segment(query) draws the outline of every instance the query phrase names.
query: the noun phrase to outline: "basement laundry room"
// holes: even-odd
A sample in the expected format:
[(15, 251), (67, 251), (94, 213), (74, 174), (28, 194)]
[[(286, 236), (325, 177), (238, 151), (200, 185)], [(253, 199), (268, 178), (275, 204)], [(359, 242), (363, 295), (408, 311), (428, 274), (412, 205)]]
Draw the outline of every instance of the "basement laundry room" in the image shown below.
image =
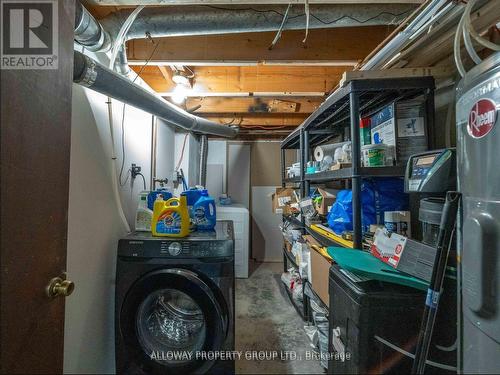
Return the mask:
[(500, 137), (500, 0), (1, 0), (1, 155), (0, 374), (116, 374), (123, 375), (204, 374), (500, 374), (500, 166), (497, 149)]

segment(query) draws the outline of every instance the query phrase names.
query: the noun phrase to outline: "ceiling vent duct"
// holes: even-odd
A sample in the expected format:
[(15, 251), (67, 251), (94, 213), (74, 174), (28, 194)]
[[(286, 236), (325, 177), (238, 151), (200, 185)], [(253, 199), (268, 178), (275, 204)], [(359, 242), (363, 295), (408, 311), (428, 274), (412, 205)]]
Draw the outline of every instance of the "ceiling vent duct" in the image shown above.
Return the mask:
[(234, 137), (239, 133), (237, 128), (222, 125), (191, 114), (166, 101), (160, 97), (148, 91), (136, 84), (132, 82), (127, 78), (105, 67), (89, 57), (77, 51), (74, 51), (74, 66), (73, 81), (81, 85), (152, 114), (162, 119), (171, 125), (185, 129), (196, 133), (213, 135), (225, 137)]
[[(134, 39), (185, 36), (275, 31), (279, 29), (286, 11), (286, 6), (256, 6), (249, 7), (185, 6), (147, 7), (138, 15), (126, 36), (126, 40)], [(415, 4), (338, 4), (334, 5), (309, 5), (309, 29), (361, 26), (388, 25), (397, 25), (415, 9)], [(93, 51), (106, 48), (105, 38), (97, 37), (103, 27), (113, 41), (116, 37), (121, 27), (132, 11), (131, 9), (122, 9), (107, 16), (100, 20), (101, 28), (95, 25), (87, 27), (88, 31), (95, 30), (96, 34), (91, 40), (96, 41)], [(298, 30), (305, 29), (307, 18), (303, 7), (298, 4), (290, 9), (283, 30)], [(84, 7), (81, 11), (77, 12), (76, 25), (87, 24), (80, 19), (89, 20)], [(85, 34), (85, 42), (89, 41), (89, 36)], [(74, 38), (81, 43), (77, 37)]]

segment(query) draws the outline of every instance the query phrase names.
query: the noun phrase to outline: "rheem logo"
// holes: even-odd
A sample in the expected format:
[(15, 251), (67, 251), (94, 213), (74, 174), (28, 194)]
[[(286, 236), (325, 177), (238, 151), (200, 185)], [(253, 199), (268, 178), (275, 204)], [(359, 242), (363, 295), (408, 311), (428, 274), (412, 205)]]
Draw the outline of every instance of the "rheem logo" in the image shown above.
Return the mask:
[(475, 138), (481, 138), (487, 135), (493, 128), (495, 124), (496, 120), (496, 103), (489, 99), (479, 99), (474, 105), (470, 111), (468, 121), (467, 128), (469, 135)]
[(57, 7), (57, 0), (18, 1), (10, 0), (3, 0), (1, 6), (2, 33), (1, 44), (1, 69), (57, 69), (58, 42), (57, 35), (58, 28)]

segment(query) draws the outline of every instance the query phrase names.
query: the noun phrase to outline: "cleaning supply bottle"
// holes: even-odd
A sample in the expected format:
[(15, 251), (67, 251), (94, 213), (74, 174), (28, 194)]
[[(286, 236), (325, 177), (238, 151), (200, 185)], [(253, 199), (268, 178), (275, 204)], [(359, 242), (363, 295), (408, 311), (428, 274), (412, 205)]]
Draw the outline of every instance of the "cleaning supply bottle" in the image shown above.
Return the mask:
[(153, 216), (153, 211), (148, 208), (148, 204), (147, 200), (150, 192), (148, 191), (142, 191), (139, 195), (139, 201), (135, 219), (135, 230), (140, 231), (151, 232), (151, 224)]
[(215, 200), (209, 196), (207, 190), (201, 190), (201, 196), (195, 204), (194, 203), (193, 210), (194, 222), (196, 225), (197, 230), (203, 231), (207, 231), (214, 230), (216, 223), (216, 211)]
[(157, 198), (158, 195), (161, 194), (163, 198), (163, 200), (167, 200), (173, 197), (172, 193), (171, 193), (169, 188), (162, 185), (158, 188), (148, 194), (147, 201), (149, 210), (153, 210), (154, 208), (154, 203)]
[(181, 196), (186, 196), (189, 214), (191, 219), (194, 219), (193, 212), (193, 207), (194, 205), (198, 200), (201, 196), (201, 190), (195, 187), (192, 187), (187, 190), (181, 193)]
[(171, 198), (165, 201), (160, 193), (154, 203), (152, 226), (152, 233), (154, 236), (177, 237), (186, 237), (190, 231), (190, 223), (186, 197), (182, 196), (179, 198)]

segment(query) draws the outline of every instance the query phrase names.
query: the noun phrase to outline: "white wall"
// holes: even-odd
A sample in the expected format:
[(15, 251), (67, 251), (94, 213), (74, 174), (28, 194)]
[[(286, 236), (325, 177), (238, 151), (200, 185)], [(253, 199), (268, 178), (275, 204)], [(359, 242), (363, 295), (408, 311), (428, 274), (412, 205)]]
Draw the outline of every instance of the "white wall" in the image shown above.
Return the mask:
[[(75, 292), (66, 299), (64, 365), (64, 373), (113, 373), (115, 368), (114, 361), (114, 286), (117, 240), (126, 234), (125, 229), (119, 218), (111, 181), (111, 160), (109, 126), (106, 97), (74, 84), (73, 91), (71, 152), (68, 229), (67, 270), (69, 279), (75, 282)], [(152, 116), (127, 105), (125, 115), (125, 173), (132, 162), (141, 166), (149, 190)], [(175, 133), (160, 120), (158, 124), (157, 177), (168, 177), (170, 181), (174, 167)], [(144, 187), (140, 177), (133, 182), (129, 179), (120, 190), (121, 200), (129, 223), (133, 227), (138, 194)], [(121, 143), (121, 123), (123, 104), (113, 100), (114, 131), (118, 173), (122, 158)]]
[[(176, 154), (175, 164), (176, 168), (182, 155), (183, 144), (187, 134), (187, 137), (185, 145), (184, 152), (179, 168), (183, 170), (184, 176), (188, 187), (195, 186), (199, 181), (199, 156), (200, 158), (199, 140), (190, 133), (177, 133), (175, 136), (175, 156)], [(184, 190), (181, 182), (176, 190), (175, 188), (175, 194), (178, 195)]]
[(209, 140), (208, 144), (207, 167), (207, 188), (212, 197), (216, 200), (222, 193), (226, 193), (227, 185), (227, 175), (226, 177), (227, 169), (227, 141), (215, 140)]
[[(251, 215), (252, 223), (251, 234), (252, 238), (251, 245), (252, 246), (251, 257), (259, 261), (276, 262), (282, 261), (282, 238), (279, 226), (281, 222), (281, 215), (273, 214), (270, 195), (275, 191), (276, 186), (263, 186), (258, 185), (242, 187), (249, 189), (250, 199), (250, 205), (249, 210)], [(220, 194), (218, 187), (221, 187), (225, 193), (229, 186), (235, 188), (243, 182), (237, 181), (235, 182), (230, 179), (234, 178), (241, 180), (240, 176), (231, 174), (227, 162), (229, 142), (237, 144), (239, 142), (219, 140), (209, 141), (207, 185), (210, 193), (213, 197), (217, 198)], [(253, 149), (257, 142), (268, 142), (266, 141), (258, 141), (250, 143)], [(251, 163), (251, 160), (246, 161), (242, 158), (241, 162)], [(222, 173), (220, 168), (216, 168), (222, 164)], [(232, 168), (238, 168), (233, 165)]]

